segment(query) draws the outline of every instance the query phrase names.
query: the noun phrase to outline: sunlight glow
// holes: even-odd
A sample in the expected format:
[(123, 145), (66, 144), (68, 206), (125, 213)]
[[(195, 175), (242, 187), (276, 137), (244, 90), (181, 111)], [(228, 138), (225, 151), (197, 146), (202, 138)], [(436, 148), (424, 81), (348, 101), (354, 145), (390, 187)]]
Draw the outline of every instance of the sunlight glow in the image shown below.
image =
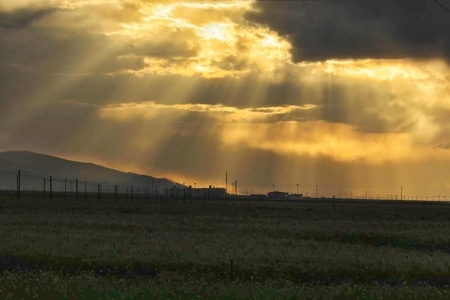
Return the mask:
[(204, 113), (214, 118), (220, 123), (253, 123), (266, 122), (269, 117), (286, 114), (299, 110), (312, 110), (318, 108), (314, 105), (290, 106), (256, 108), (239, 108), (230, 106), (201, 104), (175, 104), (173, 105), (161, 104), (151, 101), (142, 103), (126, 103), (115, 105), (110, 105), (103, 107), (100, 111), (100, 117), (106, 119), (125, 120), (138, 117), (148, 119), (152, 119), (163, 111), (177, 111), (180, 113), (194, 112), (199, 113)]
[(361, 160), (367, 163), (376, 164), (384, 163), (388, 161), (415, 160), (420, 158), (424, 154), (422, 150), (410, 151), (412, 142), (407, 134), (367, 134), (355, 132), (349, 125), (327, 123), (322, 121), (311, 121), (302, 123), (292, 122), (285, 122), (273, 124), (251, 124), (235, 126), (230, 126), (224, 134), (224, 141), (230, 145), (243, 143), (258, 149), (268, 150), (283, 154), (305, 155), (313, 157), (320, 156), (328, 156), (337, 161), (349, 162)]
[[(443, 59), (352, 59), (309, 62), (293, 61), (290, 39), (262, 22), (251, 21), (246, 14), (256, 8), (255, 1), (97, 0), (30, 0), (0, 1), (2, 13), (13, 12), (11, 24), (21, 28), (7, 28), (2, 31), (2, 39), (9, 43), (1, 53), (10, 56), (2, 61), (2, 71), (8, 84), (4, 90), (6, 112), (0, 121), (0, 144), (25, 148), (34, 146), (38, 149), (75, 153), (77, 148), (88, 157), (132, 170), (162, 176), (166, 174), (180, 178), (220, 182), (218, 173), (228, 171), (263, 180), (290, 180), (299, 174), (300, 167), (315, 174), (301, 173), (303, 179), (311, 181), (328, 176), (331, 182), (340, 175), (329, 175), (317, 166), (333, 166), (337, 169), (371, 167), (380, 182), (399, 165), (404, 168), (391, 178), (418, 183), (424, 169), (434, 172), (433, 166), (445, 165), (439, 175), (432, 175), (444, 182), (450, 165), (450, 65)], [(28, 20), (15, 20), (26, 7), (32, 12)], [(407, 170), (412, 164), (417, 170), (415, 177)]]
[[(177, 74), (185, 76), (200, 75), (207, 78), (236, 77), (255, 71), (271, 72), (283, 64), (288, 63), (291, 57), (289, 43), (267, 28), (244, 23), (238, 23), (230, 17), (231, 12), (237, 19), (250, 9), (251, 1), (227, 1), (210, 3), (200, 2), (156, 4), (147, 4), (141, 7), (139, 11), (142, 17), (141, 21), (120, 23), (118, 28), (104, 33), (121, 40), (133, 39), (133, 46), (139, 48), (143, 45), (150, 49), (164, 45), (167, 47), (167, 54), (162, 53), (155, 57), (151, 55), (145, 55), (146, 67), (135, 72), (140, 76), (147, 73), (162, 74)], [(187, 49), (178, 47), (183, 46), (182, 41), (189, 43), (191, 49), (197, 49), (196, 53), (191, 52), (184, 54)], [(172, 35), (170, 43), (165, 39), (165, 35)], [(173, 67), (173, 59), (177, 59), (177, 68)], [(209, 20), (211, 13), (215, 18)]]
[(431, 77), (437, 77), (443, 80), (442, 72), (446, 67), (446, 63), (442, 60), (436, 60), (419, 62), (405, 59), (387, 60), (362, 59), (360, 60), (328, 60), (324, 62), (312, 63), (300, 63), (301, 66), (310, 66), (314, 65), (323, 69), (326, 73), (330, 73), (334, 75), (356, 77), (364, 77), (372, 79), (391, 81), (397, 78), (409, 80), (425, 80)]
[(230, 28), (229, 30), (230, 25), (229, 24), (221, 23), (216, 23), (214, 24), (209, 24), (199, 28), (200, 34), (203, 38), (208, 39), (215, 39), (223, 41), (227, 41), (230, 37)]

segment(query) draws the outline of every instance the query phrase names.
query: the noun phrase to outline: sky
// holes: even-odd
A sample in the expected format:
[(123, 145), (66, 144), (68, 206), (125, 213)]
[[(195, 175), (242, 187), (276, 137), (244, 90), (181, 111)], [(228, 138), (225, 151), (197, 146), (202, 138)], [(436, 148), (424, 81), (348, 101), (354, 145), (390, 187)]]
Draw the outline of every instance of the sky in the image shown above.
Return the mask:
[(236, 179), (239, 193), (265, 193), (276, 190), (313, 196), (346, 196), (399, 197), (402, 188), (404, 195), (412, 198), (450, 195), (450, 24), (449, 1), (405, 0), (355, 1), (260, 1), (46, 0), (0, 0), (0, 151), (26, 150), (54, 155), (64, 158), (97, 163), (112, 168), (168, 178), (187, 185), (226, 187), (225, 174), (228, 174), (228, 190)]

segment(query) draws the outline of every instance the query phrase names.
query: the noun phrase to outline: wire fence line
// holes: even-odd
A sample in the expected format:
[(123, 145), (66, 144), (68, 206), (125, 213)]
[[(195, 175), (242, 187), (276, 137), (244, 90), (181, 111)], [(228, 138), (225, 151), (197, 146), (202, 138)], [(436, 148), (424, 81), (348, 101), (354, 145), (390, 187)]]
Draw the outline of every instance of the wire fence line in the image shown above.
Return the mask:
[(153, 182), (146, 185), (141, 184), (135, 185), (122, 183), (122, 184), (100, 180), (96, 182), (72, 177), (63, 178), (50, 175), (45, 177), (30, 173), (24, 173), (19, 170), (15, 171), (8, 170), (4, 171), (0, 171), (0, 193), (4, 195), (9, 195), (18, 199), (25, 197), (38, 196), (48, 199), (57, 198), (74, 199), (78, 200), (95, 198), (99, 200), (103, 197), (113, 198), (117, 200), (124, 197), (128, 200), (140, 199), (141, 198), (150, 199), (162, 197), (161, 188), (158, 189), (158, 185)]
[(159, 200), (169, 199), (178, 200), (218, 200), (227, 198), (226, 189), (211, 186), (204, 188), (192, 188), (192, 186), (183, 186), (175, 183), (171, 184), (168, 182), (164, 184), (158, 183), (158, 179), (144, 183), (117, 183), (110, 181), (101, 180), (96, 181), (79, 179), (74, 177), (56, 177), (51, 175), (43, 177), (29, 172), (25, 173), (20, 170), (5, 170), (0, 172), (0, 196), (19, 199), (26, 198), (40, 197), (46, 199), (60, 198), (78, 200), (97, 199), (97, 201), (104, 199), (119, 201), (120, 200), (148, 200), (152, 199)]
[[(0, 170), (0, 196), (14, 198), (40, 197), (46, 199), (60, 198), (78, 200), (95, 199), (99, 201), (103, 199), (124, 200), (154, 199), (197, 200), (234, 199), (259, 199), (268, 198), (266, 194), (254, 192), (262, 187), (261, 186), (242, 185), (239, 190), (234, 188), (229, 189), (214, 187), (200, 188), (189, 186), (183, 186), (175, 184), (171, 186), (159, 186), (155, 181), (151, 181), (146, 184), (126, 183), (117, 183), (100, 179), (96, 181), (79, 179), (73, 176), (44, 176), (31, 172), (22, 172), (18, 170)], [(277, 189), (296, 189), (297, 193), (287, 194), (297, 196), (301, 195), (302, 200), (327, 198), (363, 200), (411, 200), (441, 202), (448, 202), (450, 199), (443, 190), (426, 190), (422, 193), (404, 193), (403, 188), (389, 192), (379, 193), (373, 191), (345, 192), (330, 191), (330, 187), (316, 185), (309, 188), (305, 186), (301, 187), (312, 191), (304, 194), (300, 193), (298, 184), (292, 186), (280, 185), (276, 186), (272, 184), (263, 186), (266, 190), (273, 192)], [(294, 199), (298, 201), (299, 197), (287, 197), (283, 200)]]

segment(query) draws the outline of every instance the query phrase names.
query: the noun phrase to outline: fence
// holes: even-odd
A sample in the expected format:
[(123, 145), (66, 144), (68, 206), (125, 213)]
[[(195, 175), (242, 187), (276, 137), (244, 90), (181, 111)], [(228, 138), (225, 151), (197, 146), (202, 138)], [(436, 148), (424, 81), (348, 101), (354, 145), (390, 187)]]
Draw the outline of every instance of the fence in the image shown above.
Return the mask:
[[(206, 188), (195, 188), (178, 185), (161, 185), (151, 181), (139, 184), (107, 181), (99, 179), (98, 181), (78, 179), (73, 177), (55, 176), (50, 175), (45, 177), (29, 172), (24, 173), (19, 170), (0, 170), (0, 196), (9, 198), (40, 197), (46, 199), (58, 198), (79, 200), (96, 199), (96, 200), (107, 199), (132, 201), (142, 199), (206, 200), (241, 199), (265, 199), (264, 194), (254, 194), (255, 187), (250, 185), (248, 189), (238, 191), (233, 189), (230, 194), (225, 188), (212, 187)], [(304, 200), (312, 200), (324, 198), (330, 199), (334, 196), (338, 199), (371, 200), (417, 200), (421, 201), (446, 202), (450, 199), (443, 190), (428, 190), (423, 193), (405, 194), (403, 188), (383, 193), (377, 193), (373, 191), (357, 192), (337, 192), (325, 186), (326, 193), (319, 193), (319, 185), (303, 188), (312, 192), (302, 195)], [(281, 186), (282, 189), (296, 189), (298, 194), (298, 185), (292, 186)], [(275, 189), (274, 185), (267, 185), (266, 190)], [(294, 193), (290, 195), (300, 195)], [(292, 201), (292, 197), (287, 197)]]
[(102, 198), (115, 199), (117, 202), (121, 197), (127, 200), (144, 199), (157, 199), (163, 197), (161, 190), (153, 181), (146, 185), (121, 184), (99, 180), (98, 182), (83, 180), (76, 178), (67, 178), (55, 177), (51, 175), (44, 177), (29, 173), (19, 171), (0, 171), (0, 194), (6, 197), (14, 197), (18, 199), (26, 197), (40, 197), (47, 199), (59, 198), (80, 200), (93, 199), (101, 200)]
[(19, 171), (0, 171), (0, 196), (19, 199), (39, 197), (45, 199), (69, 199), (82, 200), (95, 199), (99, 201), (103, 199), (113, 200), (117, 201), (122, 200), (130, 201), (139, 200), (161, 199), (186, 200), (222, 200), (227, 198), (226, 189), (214, 187), (204, 188), (195, 188), (176, 185), (159, 185), (153, 181), (146, 184), (135, 184), (117, 183), (99, 180), (98, 182), (83, 180), (76, 178), (64, 178), (51, 175), (44, 177), (34, 174)]

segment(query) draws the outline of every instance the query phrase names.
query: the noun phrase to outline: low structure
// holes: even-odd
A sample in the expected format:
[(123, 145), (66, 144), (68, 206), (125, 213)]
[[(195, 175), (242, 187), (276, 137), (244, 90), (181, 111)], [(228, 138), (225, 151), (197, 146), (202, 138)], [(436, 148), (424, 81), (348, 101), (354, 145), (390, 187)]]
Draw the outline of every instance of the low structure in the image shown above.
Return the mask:
[(291, 194), (286, 197), (290, 200), (302, 200), (303, 198), (303, 194)]
[(287, 198), (289, 194), (287, 192), (273, 191), (274, 192), (270, 192), (267, 194), (267, 198), (273, 200), (280, 200), (287, 199)]
[(219, 188), (211, 186), (207, 188), (201, 188), (183, 187), (176, 186), (164, 190), (164, 197), (167, 199), (186, 199), (209, 200), (218, 200), (226, 198), (226, 192), (225, 188)]

